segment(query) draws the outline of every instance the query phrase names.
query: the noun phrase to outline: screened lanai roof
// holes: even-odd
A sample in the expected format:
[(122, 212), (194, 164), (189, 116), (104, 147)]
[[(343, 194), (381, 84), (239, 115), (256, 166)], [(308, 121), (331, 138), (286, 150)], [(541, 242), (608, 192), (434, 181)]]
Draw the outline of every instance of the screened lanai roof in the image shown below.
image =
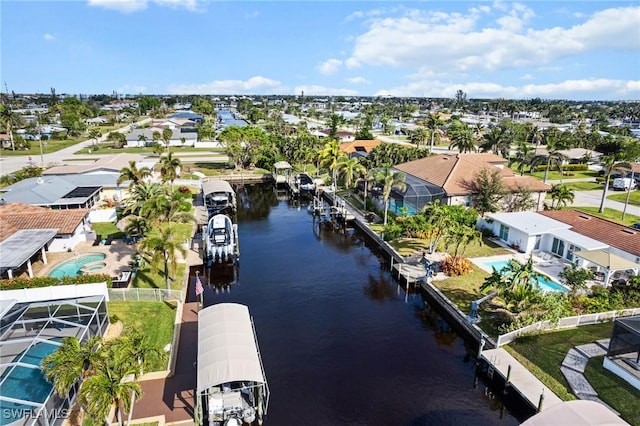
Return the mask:
[(266, 383), (263, 372), (250, 315), (247, 306), (231, 303), (222, 303), (207, 307), (199, 312), (198, 325), (197, 392), (201, 393), (214, 386), (236, 381), (251, 381), (259, 383)]
[(406, 203), (408, 203), (414, 206), (418, 209), (435, 200), (444, 198), (446, 194), (443, 188), (408, 174), (405, 174), (405, 179), (406, 189), (402, 195)]

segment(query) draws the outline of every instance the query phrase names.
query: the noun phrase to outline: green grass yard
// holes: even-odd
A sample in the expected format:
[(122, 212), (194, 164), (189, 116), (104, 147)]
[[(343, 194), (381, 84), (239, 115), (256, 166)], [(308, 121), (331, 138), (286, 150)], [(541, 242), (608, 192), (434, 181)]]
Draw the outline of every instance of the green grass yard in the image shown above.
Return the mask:
[[(561, 363), (569, 350), (575, 346), (610, 337), (612, 329), (612, 322), (574, 328), (567, 330), (522, 337), (505, 348), (548, 387), (563, 400), (572, 400), (576, 398), (572, 393), (560, 370)], [(637, 403), (640, 398), (640, 391), (636, 390), (628, 384), (602, 368), (602, 357), (590, 360), (585, 375), (603, 400), (619, 411), (624, 419), (632, 424), (640, 424), (640, 404)]]
[(625, 203), (627, 199), (627, 194), (629, 197), (629, 204), (631, 205), (640, 206), (640, 190), (634, 190), (629, 194), (625, 191), (623, 192), (615, 192), (612, 194), (607, 196), (607, 199), (620, 202)]
[[(176, 311), (175, 307), (163, 302), (108, 302), (108, 310), (111, 318), (115, 317), (123, 323), (124, 333), (130, 329), (138, 330), (148, 337), (152, 345), (162, 351), (172, 341)], [(151, 371), (165, 370), (167, 367), (168, 356), (161, 360), (156, 360)]]
[[(6, 156), (23, 155), (27, 155), (32, 156), (32, 161), (39, 166), (40, 162), (40, 141), (30, 141), (30, 148), (28, 149), (17, 150), (5, 149), (0, 148), (0, 155)], [(42, 153), (47, 154), (52, 153), (79, 143), (87, 138), (74, 138), (76, 137), (63, 140), (50, 140), (42, 141)]]

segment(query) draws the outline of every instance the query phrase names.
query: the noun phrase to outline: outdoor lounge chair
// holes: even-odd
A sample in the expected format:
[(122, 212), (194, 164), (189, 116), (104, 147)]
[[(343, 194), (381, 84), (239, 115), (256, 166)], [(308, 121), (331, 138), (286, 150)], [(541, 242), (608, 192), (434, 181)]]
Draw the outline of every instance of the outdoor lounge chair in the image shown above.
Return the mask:
[(102, 236), (98, 234), (92, 245), (92, 246), (96, 246), (100, 245), (100, 244), (102, 240)]
[(107, 238), (104, 244), (107, 245), (111, 245), (111, 244), (113, 241), (113, 236), (111, 233)]

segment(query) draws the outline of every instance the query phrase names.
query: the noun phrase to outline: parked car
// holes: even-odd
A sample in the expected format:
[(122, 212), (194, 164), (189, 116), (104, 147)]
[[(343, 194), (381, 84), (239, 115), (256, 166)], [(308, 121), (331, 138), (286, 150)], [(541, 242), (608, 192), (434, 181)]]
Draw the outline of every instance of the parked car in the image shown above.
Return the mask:
[(635, 223), (631, 225), (632, 228), (640, 230), (640, 223)]
[(616, 178), (613, 182), (613, 189), (616, 190), (622, 190), (635, 189), (637, 186), (635, 179), (627, 178)]

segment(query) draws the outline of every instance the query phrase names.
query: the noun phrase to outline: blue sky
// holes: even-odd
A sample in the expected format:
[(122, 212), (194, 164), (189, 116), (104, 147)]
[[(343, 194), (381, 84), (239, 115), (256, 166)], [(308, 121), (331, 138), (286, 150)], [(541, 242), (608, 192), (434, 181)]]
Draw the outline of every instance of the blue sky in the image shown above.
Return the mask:
[(0, 3), (2, 48), (0, 70), (3, 91), (5, 81), (10, 91), (48, 93), (53, 86), (58, 93), (245, 94), (365, 95), (452, 97), (459, 88), (471, 98), (526, 98), (594, 100), (640, 100), (640, 1), (532, 1), (528, 2), (488, 1), (393, 1), (262, 1), (128, 0), (16, 1), (4, 0)]

